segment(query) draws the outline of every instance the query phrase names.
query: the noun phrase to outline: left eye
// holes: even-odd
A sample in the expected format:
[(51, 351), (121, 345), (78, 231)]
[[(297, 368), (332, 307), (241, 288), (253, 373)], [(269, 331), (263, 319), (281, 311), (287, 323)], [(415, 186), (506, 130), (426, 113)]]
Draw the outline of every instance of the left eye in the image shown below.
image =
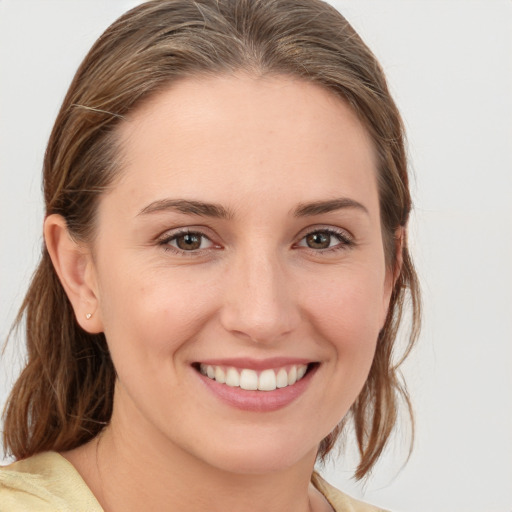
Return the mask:
[(318, 230), (310, 233), (303, 237), (297, 245), (301, 247), (307, 247), (311, 249), (323, 250), (335, 247), (341, 245), (349, 244), (349, 241), (339, 233), (326, 230)]
[(210, 248), (213, 244), (204, 234), (195, 232), (187, 232), (185, 233), (179, 233), (167, 239), (165, 243), (170, 246), (183, 251), (192, 251)]

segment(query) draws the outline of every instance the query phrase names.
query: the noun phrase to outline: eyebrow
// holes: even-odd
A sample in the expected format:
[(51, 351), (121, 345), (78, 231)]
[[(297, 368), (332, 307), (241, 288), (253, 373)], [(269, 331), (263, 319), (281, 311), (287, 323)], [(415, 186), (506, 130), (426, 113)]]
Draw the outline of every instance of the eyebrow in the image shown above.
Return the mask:
[(367, 208), (362, 204), (350, 198), (337, 198), (332, 200), (322, 201), (318, 201), (307, 203), (302, 203), (295, 209), (294, 214), (295, 217), (305, 217), (323, 214), (343, 209), (357, 209), (369, 215)]
[(226, 209), (222, 205), (192, 200), (178, 199), (165, 199), (152, 202), (141, 210), (137, 215), (151, 214), (151, 213), (167, 211), (177, 211), (185, 214), (224, 219), (229, 219), (233, 217), (233, 213)]
[[(140, 211), (137, 215), (142, 215), (166, 211), (177, 211), (185, 214), (224, 219), (230, 219), (234, 217), (234, 213), (219, 204), (193, 200), (177, 199), (162, 199), (151, 203)], [(303, 203), (299, 204), (292, 214), (296, 217), (305, 217), (318, 215), (328, 213), (342, 209), (357, 209), (369, 214), (367, 208), (359, 202), (349, 198), (339, 198), (331, 200)]]

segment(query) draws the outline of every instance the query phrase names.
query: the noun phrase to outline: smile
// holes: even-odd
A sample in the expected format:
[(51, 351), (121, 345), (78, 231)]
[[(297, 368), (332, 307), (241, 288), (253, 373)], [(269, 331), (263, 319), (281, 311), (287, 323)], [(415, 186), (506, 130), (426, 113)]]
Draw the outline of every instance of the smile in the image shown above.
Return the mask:
[(199, 372), (210, 379), (233, 388), (239, 388), (249, 391), (272, 391), (294, 385), (304, 377), (308, 368), (307, 364), (290, 365), (274, 369), (266, 369), (259, 372), (253, 369), (228, 367), (213, 365), (199, 364)]

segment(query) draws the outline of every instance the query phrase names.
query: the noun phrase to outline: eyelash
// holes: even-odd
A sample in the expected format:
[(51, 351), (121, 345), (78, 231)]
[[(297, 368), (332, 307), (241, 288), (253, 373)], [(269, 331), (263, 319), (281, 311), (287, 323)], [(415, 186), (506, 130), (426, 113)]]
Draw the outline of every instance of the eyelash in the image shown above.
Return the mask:
[[(332, 228), (317, 228), (305, 233), (300, 239), (298, 243), (294, 244), (294, 247), (301, 247), (315, 254), (324, 254), (347, 249), (355, 245), (353, 238), (345, 231)], [(189, 229), (184, 229), (168, 235), (167, 234), (157, 240), (158, 245), (163, 247), (165, 251), (169, 251), (182, 256), (196, 256), (210, 250), (212, 247), (187, 251), (170, 245), (171, 242), (176, 240), (181, 237), (188, 235), (196, 236), (202, 239), (208, 240), (213, 246), (213, 248), (219, 248), (220, 246), (215, 246), (214, 242), (205, 234), (200, 231), (196, 231)], [(308, 236), (322, 233), (326, 234), (330, 237), (335, 237), (339, 243), (333, 246), (322, 249), (315, 249), (307, 246), (299, 245)]]
[(346, 250), (354, 246), (355, 244), (353, 237), (344, 230), (332, 228), (333, 227), (319, 227), (305, 233), (301, 238), (299, 243), (306, 239), (308, 236), (322, 233), (326, 234), (330, 237), (334, 237), (340, 242), (332, 247), (328, 247), (324, 249), (316, 249), (306, 246), (295, 244), (295, 246), (303, 247), (304, 249), (314, 253), (315, 254), (326, 254), (339, 251)]
[(173, 233), (169, 235), (167, 234), (161, 238), (157, 240), (158, 245), (163, 247), (165, 251), (169, 251), (182, 256), (195, 256), (211, 249), (211, 248), (191, 250), (190, 251), (184, 250), (174, 246), (170, 245), (171, 242), (176, 240), (181, 237), (188, 235), (196, 236), (207, 240), (211, 242), (214, 247), (215, 245), (208, 236), (200, 231), (197, 231), (189, 229), (184, 229)]

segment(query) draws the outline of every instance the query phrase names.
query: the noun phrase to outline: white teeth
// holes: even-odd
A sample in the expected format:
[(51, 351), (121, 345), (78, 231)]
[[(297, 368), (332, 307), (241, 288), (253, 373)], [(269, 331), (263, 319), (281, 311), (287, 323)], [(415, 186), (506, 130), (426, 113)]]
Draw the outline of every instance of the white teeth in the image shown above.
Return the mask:
[(297, 370), (296, 366), (292, 366), (288, 374), (288, 385), (294, 385), (297, 380)]
[(271, 391), (276, 389), (276, 375), (274, 371), (270, 369), (263, 371), (260, 375), (258, 381), (258, 389), (264, 391)]
[(258, 374), (255, 370), (249, 369), (237, 369), (233, 367), (227, 367), (201, 364), (199, 369), (202, 374), (213, 380), (231, 387), (239, 387), (245, 390), (273, 391), (277, 388), (283, 388), (294, 384), (303, 378), (307, 371), (307, 365), (293, 365), (274, 370), (275, 369), (267, 369), (262, 371)]
[(256, 371), (248, 369), (242, 369), (240, 376), (240, 388), (247, 390), (258, 390), (258, 376)]
[(239, 387), (240, 385), (240, 376), (236, 369), (234, 368), (228, 368), (226, 376), (226, 382), (225, 382), (228, 386), (235, 387)]
[(225, 383), (226, 381), (226, 376), (224, 371), (221, 367), (217, 366), (215, 368), (215, 380), (220, 383)]
[(276, 387), (278, 388), (282, 388), (288, 386), (288, 375), (286, 371), (286, 369), (282, 368), (278, 371), (276, 379)]

